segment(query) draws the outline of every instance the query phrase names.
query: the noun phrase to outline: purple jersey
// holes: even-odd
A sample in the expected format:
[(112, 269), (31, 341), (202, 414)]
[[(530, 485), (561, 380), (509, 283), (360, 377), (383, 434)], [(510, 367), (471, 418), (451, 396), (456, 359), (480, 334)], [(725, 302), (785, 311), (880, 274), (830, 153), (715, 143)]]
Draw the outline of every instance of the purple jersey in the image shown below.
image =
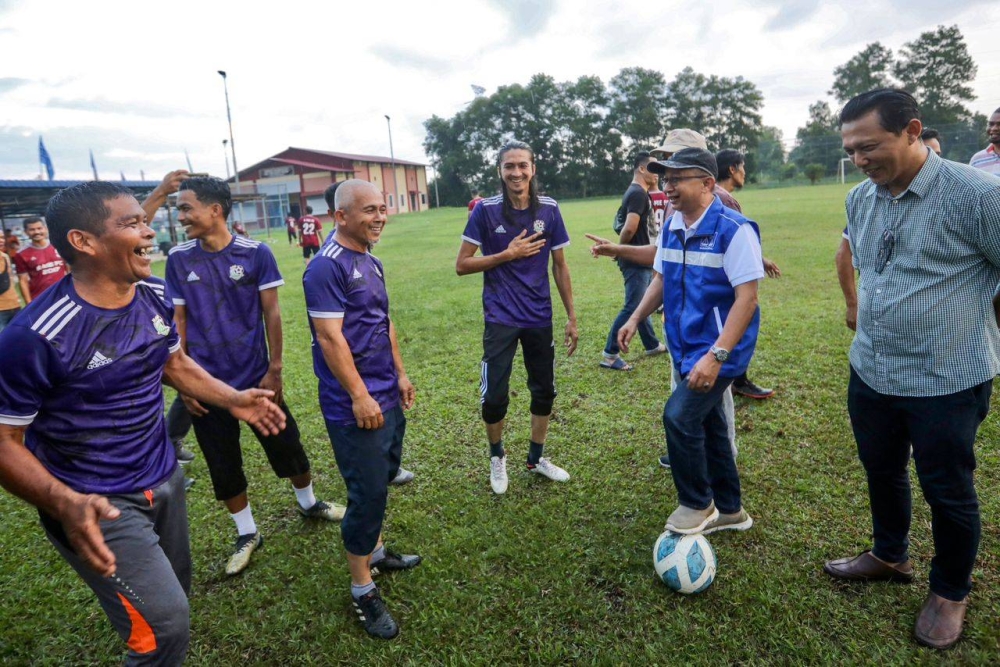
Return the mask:
[(328, 367), (316, 338), (311, 319), (343, 319), (342, 332), (351, 350), (355, 366), (369, 393), (385, 413), (400, 404), (398, 377), (393, 359), (389, 330), (390, 323), (388, 299), (381, 262), (369, 253), (358, 253), (330, 240), (306, 268), (303, 278), (305, 297), (313, 338), (312, 348), (315, 373), (319, 379), (320, 406), (326, 419), (341, 424), (355, 424), (351, 398)]
[(52, 475), (77, 492), (104, 494), (134, 493), (159, 486), (176, 468), (175, 452), (167, 437), (163, 414), (162, 374), (169, 355), (181, 347), (174, 324), (172, 308), (157, 293), (154, 281), (137, 283), (132, 303), (120, 309), (108, 310), (91, 305), (78, 296), (69, 275), (43, 293), (0, 333), (4, 361), (0, 377), (0, 424), (27, 427), (25, 441), (28, 448)]
[(190, 240), (170, 250), (166, 270), (167, 292), (173, 304), (186, 306), (186, 347), (188, 354), (212, 375), (239, 390), (256, 387), (267, 371), (269, 360), (259, 292), (285, 284), (271, 250), (265, 244), (235, 235), (229, 245), (219, 252), (208, 252), (201, 248), (198, 240)]
[(504, 251), (515, 237), (526, 229), (528, 236), (540, 231), (546, 242), (539, 253), (531, 257), (510, 261), (484, 272), (483, 305), (485, 321), (513, 327), (533, 328), (552, 326), (552, 306), (548, 273), (549, 258), (552, 251), (568, 246), (570, 241), (556, 201), (547, 197), (539, 197), (541, 204), (534, 217), (529, 210), (511, 210), (513, 222), (504, 219), (502, 194), (482, 200), (469, 218), (462, 239), (479, 246), (483, 255), (488, 256)]

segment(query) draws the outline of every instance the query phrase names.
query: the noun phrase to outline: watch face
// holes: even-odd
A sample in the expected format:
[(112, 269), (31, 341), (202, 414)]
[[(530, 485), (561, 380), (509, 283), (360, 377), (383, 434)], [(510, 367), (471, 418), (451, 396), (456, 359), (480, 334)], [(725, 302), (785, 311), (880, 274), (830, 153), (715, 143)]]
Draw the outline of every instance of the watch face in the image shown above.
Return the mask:
[(727, 361), (730, 355), (729, 351), (719, 348), (715, 348), (713, 351), (714, 356), (718, 361), (723, 362)]

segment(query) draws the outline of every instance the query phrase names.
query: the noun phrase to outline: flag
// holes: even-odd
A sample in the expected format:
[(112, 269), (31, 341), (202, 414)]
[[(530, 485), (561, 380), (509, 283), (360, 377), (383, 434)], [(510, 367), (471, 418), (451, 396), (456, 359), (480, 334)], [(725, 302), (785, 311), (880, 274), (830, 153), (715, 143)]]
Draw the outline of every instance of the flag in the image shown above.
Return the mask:
[(127, 180), (123, 172), (124, 171), (120, 171), (120, 177), (123, 182)]
[(44, 166), (48, 176), (48, 180), (52, 181), (54, 177), (54, 167), (50, 155), (45, 147), (41, 136), (40, 135), (38, 144), (39, 150), (39, 157), (40, 165)]
[(486, 89), (483, 87), (473, 84), (472, 83), (471, 87), (476, 97), (482, 96), (486, 93)]
[(192, 173), (194, 172), (187, 149), (185, 147), (185, 156), (189, 172)]
[(140, 174), (141, 178), (140, 180), (145, 181), (144, 170), (140, 170)]
[(90, 164), (92, 169), (94, 180), (99, 180), (98, 172), (92, 150), (91, 148), (90, 153)]

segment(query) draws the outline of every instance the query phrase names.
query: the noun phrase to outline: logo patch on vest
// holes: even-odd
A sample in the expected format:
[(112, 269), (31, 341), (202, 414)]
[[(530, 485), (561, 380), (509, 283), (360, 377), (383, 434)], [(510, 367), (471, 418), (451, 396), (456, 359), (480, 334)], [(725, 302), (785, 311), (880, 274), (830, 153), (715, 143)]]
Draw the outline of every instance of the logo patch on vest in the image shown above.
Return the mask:
[(699, 249), (705, 250), (714, 248), (716, 239), (716, 234), (712, 234), (712, 235), (702, 238), (699, 245)]

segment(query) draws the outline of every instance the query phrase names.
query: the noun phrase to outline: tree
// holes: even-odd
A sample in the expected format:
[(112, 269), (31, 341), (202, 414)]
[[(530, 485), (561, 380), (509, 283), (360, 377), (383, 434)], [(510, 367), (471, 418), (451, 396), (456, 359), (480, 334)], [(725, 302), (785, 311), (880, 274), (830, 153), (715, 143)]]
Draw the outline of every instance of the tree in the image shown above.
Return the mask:
[(877, 42), (868, 45), (844, 64), (835, 68), (833, 84), (829, 94), (842, 104), (859, 94), (875, 89), (893, 86), (892, 74), (895, 64), (893, 58), (892, 51)]
[(686, 127), (701, 132), (712, 149), (732, 148), (746, 152), (755, 145), (762, 128), (761, 109), (763, 105), (763, 96), (754, 84), (740, 77), (731, 78), (705, 75), (696, 72), (690, 67), (685, 67), (667, 87), (667, 117), (670, 128)]
[(783, 134), (780, 129), (770, 126), (765, 126), (761, 129), (756, 147), (747, 156), (747, 172), (753, 180), (761, 180), (770, 177), (778, 177), (785, 162), (785, 154), (783, 142)]
[(925, 125), (942, 125), (967, 121), (972, 114), (964, 104), (975, 99), (971, 83), (975, 78), (978, 69), (967, 49), (963, 36), (956, 24), (950, 27), (938, 26), (936, 30), (923, 33), (915, 41), (906, 43), (901, 49), (894, 71), (905, 88), (911, 92), (920, 104), (921, 114)]
[(610, 95), (598, 76), (582, 76), (574, 83), (564, 84), (565, 118), (560, 125), (565, 129), (560, 134), (566, 154), (572, 157), (562, 162), (557, 181), (552, 184), (560, 191), (583, 197), (612, 192), (611, 187), (623, 178), (621, 155), (622, 135), (612, 127), (610, 119)]
[(781, 180), (791, 180), (796, 176), (797, 172), (797, 168), (795, 164), (791, 162), (787, 162), (781, 169), (780, 176)]
[(651, 148), (664, 134), (663, 120), (666, 114), (666, 82), (662, 72), (636, 67), (622, 69), (609, 83), (610, 111), (614, 127), (618, 128), (622, 136), (625, 150), (631, 153), (637, 150)]
[(815, 163), (806, 165), (804, 169), (804, 174), (809, 180), (811, 184), (815, 185), (825, 174), (826, 170), (823, 164)]
[(805, 126), (796, 131), (796, 145), (788, 157), (801, 169), (810, 164), (821, 164), (829, 172), (835, 171), (838, 163), (843, 154), (842, 144), (837, 121), (827, 102), (821, 100), (809, 106), (809, 120)]

